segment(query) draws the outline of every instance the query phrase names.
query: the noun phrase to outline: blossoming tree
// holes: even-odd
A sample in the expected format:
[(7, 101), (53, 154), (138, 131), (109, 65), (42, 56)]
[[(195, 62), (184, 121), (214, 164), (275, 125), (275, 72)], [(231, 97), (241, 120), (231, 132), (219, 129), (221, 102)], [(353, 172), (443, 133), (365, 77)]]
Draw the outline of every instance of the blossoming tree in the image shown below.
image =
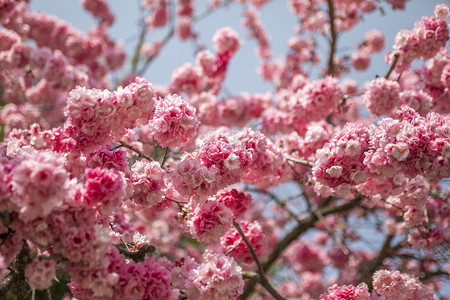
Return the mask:
[[(351, 77), (370, 66), (370, 56), (385, 49), (384, 34), (376, 30), (367, 31), (360, 45), (349, 55), (339, 55), (338, 38), (357, 25), (361, 17), (379, 9), (405, 9), (406, 0), (290, 0), (286, 2), (299, 24), (282, 59), (273, 59), (270, 40), (257, 11), (269, 0), (212, 0), (196, 8), (191, 0), (144, 0), (140, 2), (144, 17), (135, 51), (127, 55), (122, 44), (111, 38), (108, 31), (116, 18), (104, 0), (81, 0), (81, 5), (99, 21), (86, 35), (53, 15), (32, 10), (27, 0), (0, 0), (0, 218), (0, 298), (5, 299), (164, 299), (433, 299), (441, 294), (449, 277), (449, 225), (448, 178), (450, 174), (450, 54), (447, 49), (449, 8), (443, 3), (432, 8), (413, 27), (398, 32), (391, 50), (385, 54), (387, 74), (375, 77), (361, 88)], [(241, 46), (241, 38), (233, 27), (220, 27), (212, 37), (201, 37), (194, 31), (195, 22), (229, 6), (242, 6), (243, 27), (256, 42), (260, 76), (273, 86), (267, 93), (222, 96), (228, 67)], [(170, 82), (160, 87), (142, 77), (169, 39), (197, 41), (201, 38), (213, 39), (214, 49), (198, 48), (194, 63), (186, 63), (173, 70)], [(317, 39), (328, 39), (328, 52), (323, 56), (316, 51)], [(167, 34), (163, 39), (150, 41), (148, 34), (165, 27)], [(122, 80), (112, 80), (110, 74), (121, 70)], [(317, 79), (307, 69), (323, 69)], [(368, 244), (367, 230), (378, 238)]]

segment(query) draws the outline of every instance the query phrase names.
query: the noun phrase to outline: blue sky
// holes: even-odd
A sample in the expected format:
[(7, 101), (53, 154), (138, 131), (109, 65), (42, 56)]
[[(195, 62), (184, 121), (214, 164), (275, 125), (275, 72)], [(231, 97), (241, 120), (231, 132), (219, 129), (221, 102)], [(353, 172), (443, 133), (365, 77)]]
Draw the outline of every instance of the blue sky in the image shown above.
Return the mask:
[[(230, 63), (225, 85), (234, 95), (243, 92), (265, 92), (273, 89), (269, 84), (261, 81), (256, 71), (260, 59), (254, 53), (256, 42), (248, 39), (246, 29), (241, 26), (243, 6), (234, 4), (212, 14), (194, 25), (194, 30), (199, 33), (199, 41), (212, 51), (211, 39), (216, 30), (224, 26), (230, 26), (239, 32), (243, 45)], [(384, 52), (391, 51), (395, 35), (400, 29), (412, 29), (415, 21), (420, 19), (425, 14), (432, 15), (434, 6), (443, 1), (427, 0), (412, 0), (407, 3), (407, 11), (392, 11), (386, 3), (382, 4), (387, 13), (384, 17), (379, 10), (364, 16), (364, 20), (355, 28), (341, 35), (338, 42), (338, 49), (348, 49), (340, 53), (350, 54), (355, 44), (361, 41), (365, 32), (372, 29), (378, 29), (386, 35), (386, 46), (383, 52), (372, 56), (371, 66), (367, 72), (358, 72), (344, 76), (357, 80), (360, 85), (365, 81), (373, 79), (377, 75), (384, 75), (389, 67), (384, 62)], [(288, 39), (293, 35), (296, 18), (288, 12), (287, 1), (279, 0), (273, 0), (264, 6), (260, 12), (262, 20), (271, 37), (274, 57), (280, 57), (286, 52)], [(169, 82), (172, 70), (185, 62), (194, 62), (194, 44), (190, 42), (182, 42), (175, 37), (166, 45), (161, 54), (152, 64), (144, 76), (154, 84), (165, 84)], [(138, 40), (138, 18), (143, 14), (139, 6), (140, 1), (110, 0), (109, 4), (116, 17), (116, 21), (111, 29), (111, 34), (114, 39), (123, 40), (129, 53), (131, 53)], [(95, 19), (81, 8), (80, 0), (33, 0), (30, 5), (33, 9), (47, 12), (55, 15), (67, 21), (85, 32), (96, 24)], [(207, 0), (195, 0), (196, 14), (205, 11)], [(157, 37), (164, 36), (164, 30), (158, 30), (148, 36), (148, 41), (153, 41)], [(319, 39), (319, 48), (324, 55), (328, 52), (327, 45), (324, 39)], [(323, 64), (315, 69), (312, 74), (318, 74), (318, 70), (322, 68)], [(324, 63), (327, 57), (323, 57)]]

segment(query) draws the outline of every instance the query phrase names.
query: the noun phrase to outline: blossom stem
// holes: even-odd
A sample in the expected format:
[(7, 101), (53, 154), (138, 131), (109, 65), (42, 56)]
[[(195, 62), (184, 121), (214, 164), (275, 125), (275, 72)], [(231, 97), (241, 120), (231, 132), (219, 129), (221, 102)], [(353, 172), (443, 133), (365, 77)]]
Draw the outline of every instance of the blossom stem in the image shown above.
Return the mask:
[(120, 145), (123, 147), (127, 148), (138, 154), (141, 157), (149, 161), (154, 161), (151, 157), (145, 154), (138, 149), (122, 141), (120, 141)]

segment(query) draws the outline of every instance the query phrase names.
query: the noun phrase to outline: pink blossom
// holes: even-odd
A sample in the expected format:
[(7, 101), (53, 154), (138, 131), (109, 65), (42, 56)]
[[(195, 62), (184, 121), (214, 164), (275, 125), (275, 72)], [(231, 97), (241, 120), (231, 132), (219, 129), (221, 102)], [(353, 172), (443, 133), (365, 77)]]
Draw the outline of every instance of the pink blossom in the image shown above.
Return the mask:
[(229, 27), (223, 27), (215, 32), (213, 39), (214, 46), (216, 50), (219, 54), (221, 53), (225, 53), (229, 52), (233, 53), (237, 51), (240, 47), (241, 46), (241, 42), (236, 31)]
[(17, 209), (20, 213), (20, 218), (25, 222), (30, 221), (40, 216), (45, 216), (49, 215), (51, 211), (62, 203), (62, 199), (65, 192), (65, 185), (68, 175), (64, 167), (64, 159), (60, 156), (50, 152), (43, 152), (33, 153), (14, 168), (11, 173), (11, 183), (13, 195), (11, 200), (17, 207)]
[(189, 287), (187, 294), (188, 298), (203, 300), (215, 299), (220, 300), (236, 299), (243, 292), (244, 282), (241, 274), (242, 270), (241, 268), (232, 257), (229, 257), (219, 253), (213, 253), (208, 251), (203, 254), (203, 262), (195, 269), (191, 271), (192, 284)]
[(370, 50), (370, 52), (381, 52), (385, 45), (385, 38), (383, 33), (377, 30), (373, 30), (366, 32), (364, 38), (366, 44), (367, 42), (367, 46)]
[(131, 198), (136, 204), (147, 206), (155, 205), (163, 201), (164, 191), (166, 187), (164, 180), (165, 174), (164, 170), (161, 168), (159, 163), (155, 161), (151, 162), (143, 160), (141, 161), (137, 161), (131, 168), (132, 173), (131, 177), (131, 181), (133, 188), (133, 194)]
[(86, 169), (86, 179), (84, 185), (84, 200), (88, 206), (97, 207), (102, 214), (110, 214), (119, 207), (124, 199), (123, 198), (125, 194), (123, 181), (119, 173), (113, 169), (107, 170), (98, 167), (94, 169)]
[(319, 300), (370, 300), (371, 298), (368, 289), (367, 285), (365, 283), (361, 283), (356, 287), (352, 285), (344, 286), (346, 285), (340, 286), (336, 284), (329, 288), (327, 294), (321, 294)]
[(251, 194), (245, 192), (241, 192), (235, 189), (227, 189), (221, 191), (215, 195), (215, 198), (218, 203), (224, 203), (232, 212), (234, 218), (238, 218), (249, 208), (252, 201), (252, 197)]
[(395, 81), (388, 80), (382, 77), (380, 77), (372, 81), (371, 81), (365, 90), (363, 97), (364, 103), (369, 111), (373, 114), (377, 116), (385, 115), (389, 115), (392, 110), (397, 107), (399, 101), (399, 97), (400, 89), (399, 84)]
[(351, 55), (351, 64), (354, 69), (358, 71), (361, 71), (367, 69), (370, 63), (370, 53), (367, 48), (363, 48), (365, 47), (359, 49)]
[(193, 138), (196, 133), (199, 123), (196, 116), (195, 109), (178, 95), (174, 95), (170, 96), (166, 96), (163, 100), (158, 101), (157, 104), (153, 119), (150, 123), (150, 126), (153, 131), (153, 136), (160, 144), (162, 146), (174, 147), (179, 146)]
[(187, 224), (190, 229), (191, 234), (200, 242), (204, 243), (208, 243), (219, 240), (219, 238), (230, 228), (232, 221), (232, 217), (230, 209), (226, 207), (223, 203), (219, 203), (215, 201), (209, 201), (204, 204), (201, 204), (195, 207)]
[(187, 40), (188, 38), (192, 36), (191, 28), (192, 24), (192, 20), (191, 17), (187, 16), (180, 16), (177, 21), (177, 25), (175, 31), (178, 36), (181, 40)]
[(383, 299), (390, 300), (398, 299), (402, 298), (407, 299), (421, 299), (428, 300), (434, 299), (434, 294), (429, 288), (421, 283), (418, 279), (407, 274), (404, 274), (397, 271), (379, 270), (373, 274), (373, 285), (374, 289)]

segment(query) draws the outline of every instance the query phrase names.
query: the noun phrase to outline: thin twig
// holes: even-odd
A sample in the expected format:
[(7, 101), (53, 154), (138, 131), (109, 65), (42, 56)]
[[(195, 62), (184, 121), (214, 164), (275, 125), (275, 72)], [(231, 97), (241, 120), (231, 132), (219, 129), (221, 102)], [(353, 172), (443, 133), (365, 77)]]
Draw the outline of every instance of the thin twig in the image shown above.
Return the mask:
[(141, 157), (149, 161), (155, 161), (151, 157), (145, 154), (138, 149), (122, 141), (120, 141), (120, 145), (123, 147), (127, 148), (138, 154)]
[(167, 145), (165, 148), (165, 151), (162, 162), (161, 161), (161, 166), (163, 167), (168, 157), (168, 151), (169, 149)]
[(225, 255), (227, 256), (237, 248), (244, 240), (242, 238), (239, 243), (238, 243), (234, 246), (228, 251), (227, 251)]
[(337, 34), (335, 26), (335, 12), (333, 2), (332, 0), (327, 0), (328, 6), (328, 10), (330, 26), (331, 35), (330, 48), (330, 52), (328, 62), (328, 67), (327, 74), (332, 75), (334, 75), (336, 70), (335, 71), (334, 59), (334, 55), (336, 51), (337, 39), (338, 34)]
[(286, 299), (280, 295), (270, 284), (264, 275), (264, 271), (262, 266), (256, 253), (253, 247), (249, 241), (246, 237), (239, 224), (234, 220), (233, 219), (233, 224), (241, 236), (248, 248), (251, 253), (256, 264), (257, 264), (259, 276), (260, 276), (260, 281), (258, 281), (275, 299), (280, 300)]
[(178, 204), (187, 204), (190, 202), (186, 201), (181, 201), (170, 198), (166, 196), (165, 195), (165, 199), (166, 199)]
[(285, 159), (296, 163), (310, 167), (313, 167), (314, 165), (313, 163), (305, 160), (298, 159), (291, 157), (287, 156), (289, 157), (285, 157)]
[(384, 77), (386, 79), (388, 79), (392, 72), (393, 72), (398, 61), (400, 56), (400, 53), (395, 53), (393, 62), (392, 63), (390, 67), (390, 68), (387, 73)]

